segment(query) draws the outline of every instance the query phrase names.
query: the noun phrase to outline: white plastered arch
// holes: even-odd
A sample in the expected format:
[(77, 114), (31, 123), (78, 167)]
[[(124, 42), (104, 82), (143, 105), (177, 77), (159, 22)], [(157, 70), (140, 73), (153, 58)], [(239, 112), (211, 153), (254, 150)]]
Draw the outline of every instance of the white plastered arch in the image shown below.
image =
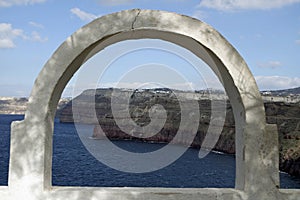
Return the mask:
[[(278, 162), (278, 153), (276, 145), (277, 133), (273, 126), (266, 126), (263, 102), (254, 78), (243, 59), (233, 47), (214, 29), (208, 25), (196, 19), (170, 12), (134, 9), (107, 15), (97, 19), (80, 29), (67, 39), (56, 51), (45, 65), (35, 82), (30, 98), (27, 112), (23, 121), (13, 123), (12, 127), (9, 175), (9, 188), (0, 188), (1, 199), (14, 199), (26, 195), (31, 199), (80, 199), (84, 198), (93, 199), (141, 199), (139, 197), (157, 199), (240, 199), (259, 199), (271, 198), (275, 199), (286, 198), (290, 199), (297, 198), (297, 194), (280, 192), (277, 188), (278, 184), (278, 167), (274, 167)], [(74, 188), (70, 187), (56, 188), (51, 186), (51, 171), (53, 123), (56, 106), (64, 88), (73, 75), (86, 60), (110, 44), (129, 39), (142, 39), (145, 38), (154, 38), (169, 41), (182, 46), (191, 51), (208, 63), (223, 84), (233, 107), (236, 124), (236, 150), (237, 154), (236, 189), (171, 189), (159, 188), (155, 189), (131, 188)], [(265, 130), (270, 128), (274, 130), (274, 135)], [(271, 148), (274, 143), (275, 147)]]

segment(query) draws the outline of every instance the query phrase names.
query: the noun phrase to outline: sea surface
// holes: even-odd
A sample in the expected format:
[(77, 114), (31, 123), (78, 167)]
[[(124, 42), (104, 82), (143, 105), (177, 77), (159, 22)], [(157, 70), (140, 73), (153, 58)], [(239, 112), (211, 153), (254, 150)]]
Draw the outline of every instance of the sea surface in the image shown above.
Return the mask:
[[(209, 155), (202, 159), (198, 158), (199, 150), (190, 148), (176, 161), (170, 165), (162, 169), (153, 172), (136, 174), (121, 172), (111, 168), (103, 164), (92, 156), (87, 150), (80, 139), (73, 124), (66, 124), (60, 123), (56, 118), (53, 143), (52, 185), (59, 186), (88, 186), (111, 187), (157, 187), (202, 188), (210, 187), (219, 188), (234, 188), (235, 182), (235, 156), (213, 152), (209, 153)], [(8, 175), (9, 146), (10, 134), (10, 125), (13, 120), (21, 120), (25, 117), (22, 115), (0, 115), (0, 185), (7, 185)], [(113, 141), (114, 144), (128, 151), (137, 152), (150, 152), (163, 147), (166, 144), (156, 144), (128, 141)], [(300, 179), (291, 176), (285, 173), (280, 173), (281, 188), (300, 188)], [(100, 140), (93, 140), (93, 143), (99, 145), (106, 141)], [(133, 165), (136, 163), (129, 163)]]

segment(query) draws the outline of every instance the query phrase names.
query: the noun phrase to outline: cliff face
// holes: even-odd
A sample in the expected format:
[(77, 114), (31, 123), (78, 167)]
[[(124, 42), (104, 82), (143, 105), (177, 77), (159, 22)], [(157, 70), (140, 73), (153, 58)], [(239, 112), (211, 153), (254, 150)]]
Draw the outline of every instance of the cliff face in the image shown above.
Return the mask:
[(265, 107), (267, 120), (268, 123), (277, 124), (279, 135), (280, 153), (279, 157), (280, 161), (280, 166), (279, 166), (281, 170), (293, 175), (300, 177), (300, 103), (287, 103), (279, 102), (273, 103), (267, 102), (269, 103), (265, 103)]
[[(160, 142), (170, 142), (174, 137), (178, 130), (181, 118), (180, 105), (177, 98), (170, 90), (164, 89), (157, 89), (138, 91), (134, 92), (130, 99), (129, 108), (130, 117), (137, 125), (144, 126), (150, 123), (149, 110), (153, 105), (158, 104), (162, 105), (167, 112), (167, 120), (160, 132), (152, 137), (146, 138), (139, 138), (139, 132), (134, 132), (130, 135), (123, 132), (117, 125), (111, 111), (111, 99), (112, 89), (98, 89), (95, 96), (95, 91), (90, 90), (84, 92), (73, 100), (78, 105), (79, 114), (78, 121), (84, 123), (95, 124), (93, 136), (95, 138), (101, 139), (105, 134), (108, 138), (120, 140), (124, 139), (137, 140)], [(300, 176), (300, 103), (295, 104), (279, 102), (269, 102), (265, 104), (267, 123), (277, 124), (279, 133), (280, 153), (280, 169), (293, 175)], [(214, 106), (226, 106), (226, 118), (222, 133), (214, 149), (215, 150), (231, 154), (235, 153), (235, 125), (232, 108), (229, 102), (220, 100), (225, 97), (221, 94), (215, 95)], [(186, 92), (179, 92), (179, 95), (183, 97), (184, 101), (188, 104), (191, 99), (197, 99), (199, 105), (200, 115), (200, 119), (197, 133), (191, 146), (199, 149), (205, 137), (211, 120), (211, 102), (205, 94), (193, 94)], [(72, 102), (69, 102), (60, 112), (60, 121), (73, 123), (72, 110)], [(91, 98), (91, 94), (95, 100), (97, 121), (93, 120), (90, 110), (93, 106), (86, 102)], [(182, 135), (172, 143), (186, 145), (186, 141), (187, 135)], [(120, 98), (127, 97), (130, 92), (127, 90), (120, 90), (121, 93)], [(194, 110), (188, 111), (192, 114)], [(123, 119), (128, 121), (129, 119)]]

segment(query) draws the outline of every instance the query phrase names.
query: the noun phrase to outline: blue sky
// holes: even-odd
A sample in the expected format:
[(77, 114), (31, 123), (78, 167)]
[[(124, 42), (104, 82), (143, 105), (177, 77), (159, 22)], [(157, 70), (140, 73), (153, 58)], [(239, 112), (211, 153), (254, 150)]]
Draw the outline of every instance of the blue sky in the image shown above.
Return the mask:
[[(282, 89), (300, 86), (300, 0), (162, 0), (158, 1), (144, 0), (38, 0), (0, 0), (0, 96), (28, 96), (35, 80), (40, 70), (52, 54), (65, 39), (78, 29), (97, 17), (117, 11), (135, 8), (171, 11), (195, 17), (211, 25), (223, 35), (239, 52), (245, 60), (257, 81), (260, 89)], [(149, 52), (143, 52), (148, 56), (153, 55)]]

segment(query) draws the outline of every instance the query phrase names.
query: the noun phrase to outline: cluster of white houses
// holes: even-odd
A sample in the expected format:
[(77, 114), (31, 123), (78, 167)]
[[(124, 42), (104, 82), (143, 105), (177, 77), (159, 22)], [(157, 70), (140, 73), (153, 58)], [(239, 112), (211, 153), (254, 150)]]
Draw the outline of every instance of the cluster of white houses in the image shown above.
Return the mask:
[(264, 101), (271, 102), (283, 102), (292, 103), (296, 103), (300, 102), (300, 95), (298, 94), (279, 95), (274, 95), (270, 92), (262, 92), (262, 96)]

